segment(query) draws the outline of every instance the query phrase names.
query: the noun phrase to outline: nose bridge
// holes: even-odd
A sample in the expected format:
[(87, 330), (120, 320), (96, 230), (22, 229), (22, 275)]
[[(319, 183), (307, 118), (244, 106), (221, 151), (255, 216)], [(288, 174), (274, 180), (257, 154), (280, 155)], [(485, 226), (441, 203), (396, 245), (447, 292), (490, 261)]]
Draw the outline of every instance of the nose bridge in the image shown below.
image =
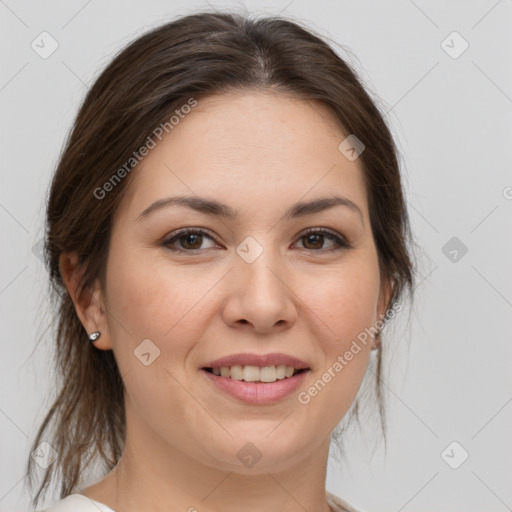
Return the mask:
[(236, 249), (239, 260), (236, 265), (238, 270), (237, 274), (242, 282), (243, 286), (249, 287), (259, 293), (267, 291), (271, 291), (279, 293), (284, 293), (281, 289), (284, 285), (279, 278), (279, 272), (283, 267), (279, 259), (278, 252), (272, 247), (269, 236), (264, 241), (262, 236), (257, 240), (254, 236), (249, 236), (240, 243)]
[(279, 252), (273, 248), (269, 237), (260, 237), (261, 242), (250, 235), (237, 246), (236, 251), (235, 269), (228, 310), (228, 314), (230, 322), (243, 320), (252, 324), (258, 330), (268, 329), (276, 324), (289, 323), (293, 321), (296, 315), (293, 298), (293, 294), (286, 283), (285, 267), (280, 259)]

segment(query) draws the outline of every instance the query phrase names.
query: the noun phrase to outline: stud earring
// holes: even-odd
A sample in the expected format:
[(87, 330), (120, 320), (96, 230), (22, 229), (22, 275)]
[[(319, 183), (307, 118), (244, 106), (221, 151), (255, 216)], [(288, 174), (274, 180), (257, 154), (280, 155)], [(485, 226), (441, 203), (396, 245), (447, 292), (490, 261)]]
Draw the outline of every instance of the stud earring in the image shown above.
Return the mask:
[(89, 335), (89, 340), (92, 344), (93, 343), (101, 336), (101, 332), (99, 331), (95, 331)]

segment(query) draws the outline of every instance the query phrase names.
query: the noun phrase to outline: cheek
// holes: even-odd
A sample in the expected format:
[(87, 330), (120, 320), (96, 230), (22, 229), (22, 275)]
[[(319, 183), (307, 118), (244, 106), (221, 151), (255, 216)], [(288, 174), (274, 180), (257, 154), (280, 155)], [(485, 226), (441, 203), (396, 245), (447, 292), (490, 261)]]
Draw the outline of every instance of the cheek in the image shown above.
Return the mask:
[(359, 254), (346, 261), (344, 265), (323, 278), (314, 288), (310, 288), (305, 298), (308, 306), (325, 325), (332, 335), (328, 337), (336, 348), (350, 343), (349, 337), (356, 337), (361, 331), (377, 322), (377, 307), (380, 287), (378, 266), (371, 253), (365, 255)]
[(186, 295), (184, 290), (188, 287), (190, 292), (190, 286), (181, 276), (180, 269), (171, 269), (165, 266), (163, 261), (155, 258), (150, 254), (154, 249), (137, 249), (126, 247), (127, 251), (121, 250), (122, 246), (119, 242), (109, 257), (109, 262), (107, 286), (109, 303), (112, 311), (116, 312), (123, 321), (139, 332), (146, 329), (152, 333), (159, 333), (159, 337), (173, 326), (173, 320), (186, 308), (183, 299)]
[(132, 351), (145, 339), (150, 339), (160, 350), (160, 363), (185, 357), (194, 341), (200, 337), (208, 316), (207, 306), (215, 294), (215, 286), (223, 275), (206, 268), (201, 270), (193, 266), (171, 266), (164, 256), (151, 256), (148, 249), (132, 250), (123, 252), (122, 258), (119, 250), (112, 252), (109, 265), (107, 285), (109, 309), (112, 313), (111, 325), (114, 346), (121, 352), (127, 352), (126, 346), (130, 346)]
[(152, 411), (158, 411), (164, 418), (169, 407), (168, 399), (172, 395), (176, 404), (187, 401), (187, 395), (182, 392), (178, 383), (183, 381), (184, 368), (182, 364), (193, 345), (193, 341), (201, 336), (203, 325), (199, 320), (202, 311), (199, 305), (213, 279), (209, 278), (205, 281), (191, 279), (192, 270), (184, 271), (179, 268), (173, 268), (156, 258), (149, 258), (147, 250), (118, 251), (112, 251), (107, 276), (109, 326), (116, 359), (122, 375), (125, 379), (126, 389), (132, 400), (144, 413), (147, 418), (152, 418)]
[(347, 261), (345, 265), (319, 284), (312, 293), (307, 293), (307, 304), (313, 311), (318, 320), (316, 321), (326, 335), (317, 337), (321, 340), (325, 360), (312, 387), (305, 390), (306, 395), (302, 395), (304, 404), (310, 399), (314, 412), (325, 417), (325, 411), (329, 410), (330, 424), (334, 424), (349, 408), (360, 386), (367, 367), (372, 344), (372, 340), (367, 331), (374, 325), (377, 319), (377, 309), (379, 290), (379, 273), (376, 261), (370, 252), (367, 256), (359, 255), (355, 258)]

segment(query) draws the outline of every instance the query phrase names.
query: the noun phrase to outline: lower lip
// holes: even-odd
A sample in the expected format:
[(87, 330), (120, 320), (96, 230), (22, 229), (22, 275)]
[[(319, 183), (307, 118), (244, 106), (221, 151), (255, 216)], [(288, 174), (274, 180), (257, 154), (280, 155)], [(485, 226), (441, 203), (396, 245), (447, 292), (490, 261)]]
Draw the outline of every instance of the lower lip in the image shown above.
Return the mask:
[(246, 403), (257, 404), (267, 404), (274, 403), (293, 393), (301, 385), (309, 371), (309, 370), (304, 371), (292, 377), (279, 380), (271, 383), (253, 382), (247, 382), (215, 375), (201, 368), (201, 372), (207, 376), (213, 384), (222, 391)]

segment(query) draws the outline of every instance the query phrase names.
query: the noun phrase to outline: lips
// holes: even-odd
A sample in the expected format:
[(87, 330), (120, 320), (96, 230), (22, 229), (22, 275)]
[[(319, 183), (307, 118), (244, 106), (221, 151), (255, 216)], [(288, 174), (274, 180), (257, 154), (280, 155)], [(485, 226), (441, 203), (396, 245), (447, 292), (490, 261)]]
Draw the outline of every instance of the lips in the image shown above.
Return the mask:
[(309, 364), (302, 360), (293, 356), (281, 353), (272, 353), (260, 355), (251, 353), (241, 353), (239, 354), (234, 354), (217, 359), (206, 364), (201, 368), (206, 369), (212, 369), (225, 367), (242, 366), (254, 366), (261, 367), (280, 366), (282, 365), (292, 367), (297, 370), (311, 369)]
[[(269, 405), (291, 396), (304, 382), (310, 372), (306, 369), (298, 370), (299, 373), (293, 375), (282, 379), (271, 382), (265, 382), (261, 381), (255, 382), (234, 379), (234, 378), (217, 375), (204, 368), (199, 372), (206, 380), (224, 395), (228, 395), (233, 398), (241, 402), (254, 405)], [(239, 368), (250, 368), (257, 369), (258, 367), (244, 366), (246, 367), (234, 366), (226, 369)]]
[(278, 401), (290, 395), (303, 383), (305, 378), (311, 371), (310, 365), (304, 361), (296, 357), (281, 353), (272, 353), (260, 355), (252, 353), (243, 353), (230, 355), (208, 362), (202, 367), (200, 373), (204, 375), (211, 384), (224, 393), (230, 395), (240, 401), (256, 405), (270, 404)]
[(209, 362), (200, 368), (202, 374), (219, 390), (243, 402), (262, 405), (277, 402), (294, 392), (304, 381), (307, 375), (311, 373), (311, 366), (297, 357), (280, 353), (260, 354), (246, 353), (244, 354), (232, 354)]

